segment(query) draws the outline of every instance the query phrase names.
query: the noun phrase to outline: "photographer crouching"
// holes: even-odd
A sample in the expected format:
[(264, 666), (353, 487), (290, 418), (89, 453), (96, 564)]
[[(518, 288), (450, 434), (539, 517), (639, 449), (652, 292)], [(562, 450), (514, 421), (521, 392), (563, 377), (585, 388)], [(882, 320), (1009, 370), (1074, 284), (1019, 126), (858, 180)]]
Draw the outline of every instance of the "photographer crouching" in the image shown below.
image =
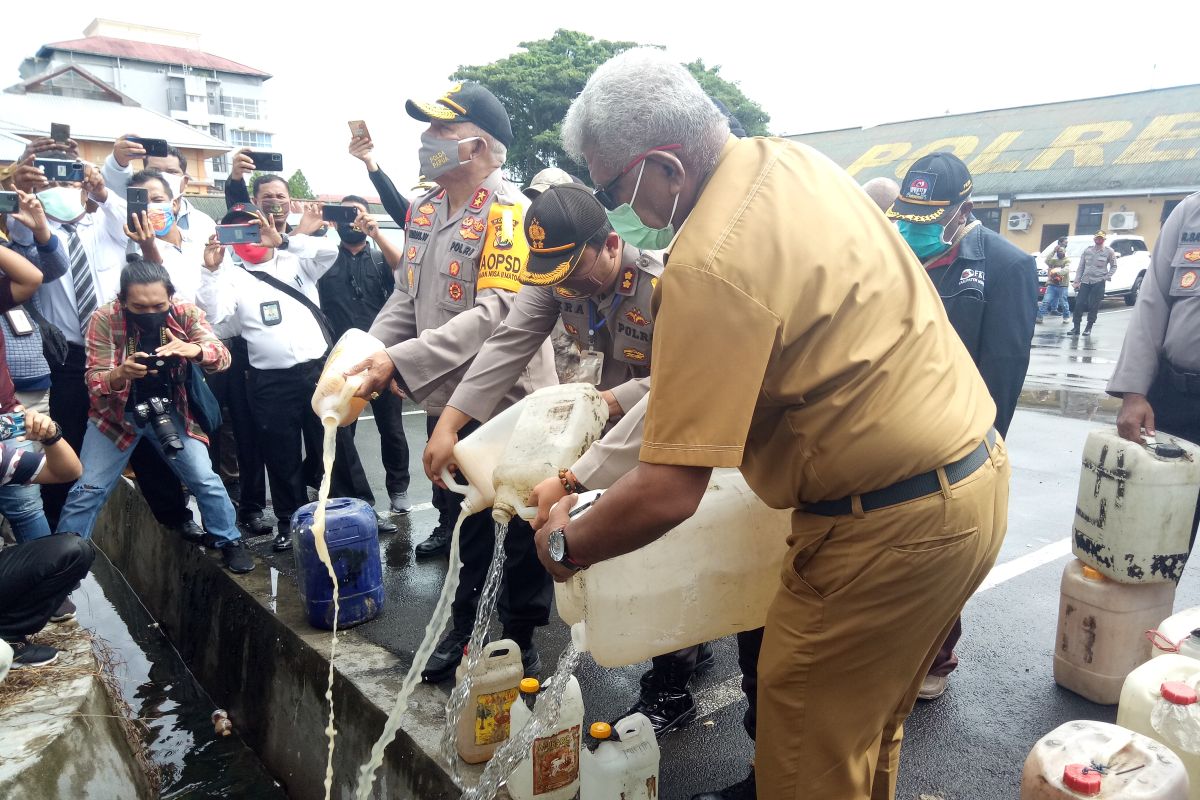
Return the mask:
[(86, 377), (90, 398), (89, 420), (80, 455), (84, 473), (71, 489), (57, 528), (90, 538), (98, 513), (119, 479), (136, 443), (145, 436), (196, 499), (211, 541), (221, 551), (228, 570), (241, 573), (253, 570), (253, 559), (241, 541), (232, 504), (220, 478), (213, 472), (207, 450), (207, 438), (188, 399), (189, 375), (193, 362), (209, 373), (229, 368), (230, 353), (213, 332), (200, 309), (191, 303), (176, 300), (169, 275), (163, 266), (138, 258), (127, 264), (121, 273), (118, 300), (99, 308), (92, 317), (86, 339), (87, 362)]

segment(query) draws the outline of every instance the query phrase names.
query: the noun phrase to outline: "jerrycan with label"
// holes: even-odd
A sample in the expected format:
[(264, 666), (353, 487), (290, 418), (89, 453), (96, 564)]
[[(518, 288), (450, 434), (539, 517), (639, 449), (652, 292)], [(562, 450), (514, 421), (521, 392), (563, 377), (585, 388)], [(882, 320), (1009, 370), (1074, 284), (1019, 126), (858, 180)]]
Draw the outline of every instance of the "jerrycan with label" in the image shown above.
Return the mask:
[(596, 743), (594, 747), (581, 749), (581, 783), (580, 800), (659, 800), (658, 784), (660, 755), (658, 743), (649, 719), (639, 712), (619, 720), (613, 727), (603, 722), (593, 723), (590, 730), (591, 737)]
[[(568, 582), (555, 584), (557, 612), (582, 637), (577, 640), (601, 666), (614, 667), (637, 663), (657, 655), (763, 626), (769, 606), (779, 588), (781, 564), (788, 548), (791, 511), (768, 508), (750, 489), (738, 469), (716, 469), (695, 514), (652, 544), (577, 572)], [(582, 494), (571, 512), (572, 519), (585, 514), (602, 492), (596, 491)]]
[(1072, 559), (1066, 566), (1063, 573), (1054, 662), (1054, 677), (1058, 684), (1096, 703), (1113, 704), (1119, 700), (1126, 676), (1135, 668), (1149, 659), (1151, 646), (1144, 632), (1172, 608), (1175, 591), (1174, 583), (1118, 584), (1077, 559)]
[(1020, 800), (1066, 800), (1070, 798), (1102, 797), (1106, 800), (1188, 800), (1190, 779), (1180, 757), (1157, 741), (1116, 725), (1089, 720), (1065, 723), (1043, 737), (1032, 749), (1025, 763), (1021, 779)]
[(339, 426), (347, 426), (356, 420), (368, 402), (365, 398), (353, 397), (354, 392), (362, 385), (362, 374), (347, 378), (344, 373), (374, 353), (385, 349), (383, 343), (375, 337), (359, 329), (350, 329), (337, 341), (326, 360), (311, 401), (312, 410), (323, 420), (327, 418), (336, 419)]
[(1189, 555), (1193, 517), (1200, 488), (1200, 446), (1169, 435), (1142, 445), (1121, 438), (1114, 429), (1092, 430), (1085, 445), (1073, 532), (1073, 550), (1077, 557), (1119, 583), (1178, 582)]
[[(580, 753), (584, 708), (581, 690), (577, 678), (571, 675), (564, 689), (558, 718), (549, 727), (549, 733), (534, 740), (529, 753), (518, 764), (506, 780), (506, 786), (512, 800), (572, 800), (580, 789)], [(512, 707), (511, 736), (516, 736), (531, 719), (535, 705), (553, 691), (552, 678), (542, 685), (532, 677), (521, 681), (521, 697)]]
[[(472, 681), (471, 693), (457, 727), (457, 748), (459, 756), (468, 764), (477, 764), (489, 760), (498, 746), (508, 739), (511, 728), (511, 708), (518, 700), (519, 688), (523, 675), (521, 651), (513, 640), (505, 639), (486, 644)], [(466, 673), (465, 658), (456, 671), (456, 684), (461, 683)]]

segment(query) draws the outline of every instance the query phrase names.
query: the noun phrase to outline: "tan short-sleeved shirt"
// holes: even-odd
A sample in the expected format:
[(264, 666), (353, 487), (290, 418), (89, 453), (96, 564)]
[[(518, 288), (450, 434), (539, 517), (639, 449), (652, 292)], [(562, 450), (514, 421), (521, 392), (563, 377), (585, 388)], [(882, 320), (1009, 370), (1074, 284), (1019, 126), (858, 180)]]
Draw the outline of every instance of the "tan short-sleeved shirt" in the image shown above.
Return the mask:
[(979, 374), (948, 320), (934, 288), (898, 232), (843, 170), (813, 149), (783, 139), (731, 139), (673, 247), (659, 288), (652, 362), (656, 363), (640, 458), (649, 463), (741, 468), (751, 488), (770, 506), (784, 508), (871, 491), (961, 458), (982, 440), (995, 418), (995, 407)]

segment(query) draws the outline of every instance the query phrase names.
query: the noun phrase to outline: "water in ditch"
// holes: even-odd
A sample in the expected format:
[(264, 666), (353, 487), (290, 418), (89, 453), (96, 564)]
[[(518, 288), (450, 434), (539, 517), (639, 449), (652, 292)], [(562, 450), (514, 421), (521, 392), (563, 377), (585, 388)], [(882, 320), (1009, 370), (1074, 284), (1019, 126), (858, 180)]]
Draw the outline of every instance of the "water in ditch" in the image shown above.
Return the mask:
[(287, 796), (251, 750), (237, 735), (237, 719), (231, 737), (217, 736), (210, 715), (217, 706), (193, 678), (180, 657), (128, 585), (102, 554), (98, 554), (92, 573), (71, 596), (78, 606), (78, 622), (108, 642), (122, 664), (115, 669), (127, 702), (149, 727), (148, 742), (153, 760), (163, 768), (162, 798), (169, 800), (206, 800), (210, 798), (254, 798), (258, 800), (286, 800)]

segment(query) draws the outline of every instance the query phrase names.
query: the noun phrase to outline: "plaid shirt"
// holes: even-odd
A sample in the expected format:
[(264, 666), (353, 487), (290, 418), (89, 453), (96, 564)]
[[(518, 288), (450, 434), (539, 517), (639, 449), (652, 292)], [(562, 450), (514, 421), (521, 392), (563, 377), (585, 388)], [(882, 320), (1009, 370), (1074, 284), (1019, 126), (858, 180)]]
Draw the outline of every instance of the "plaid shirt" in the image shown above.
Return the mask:
[[(85, 377), (90, 397), (89, 419), (123, 451), (135, 441), (137, 429), (126, 420), (126, 408), (133, 382), (127, 381), (123, 389), (112, 390), (107, 377), (125, 358), (127, 347), (124, 312), (118, 299), (94, 312), (89, 324), (86, 339), (87, 366)], [(228, 348), (215, 336), (202, 311), (192, 303), (178, 302), (171, 306), (167, 326), (177, 338), (200, 345), (201, 352), (198, 362), (207, 373), (229, 369), (231, 358)], [(187, 403), (185, 383), (186, 375), (178, 375), (173, 400), (186, 422), (188, 436), (208, 444), (208, 439), (193, 417)]]

